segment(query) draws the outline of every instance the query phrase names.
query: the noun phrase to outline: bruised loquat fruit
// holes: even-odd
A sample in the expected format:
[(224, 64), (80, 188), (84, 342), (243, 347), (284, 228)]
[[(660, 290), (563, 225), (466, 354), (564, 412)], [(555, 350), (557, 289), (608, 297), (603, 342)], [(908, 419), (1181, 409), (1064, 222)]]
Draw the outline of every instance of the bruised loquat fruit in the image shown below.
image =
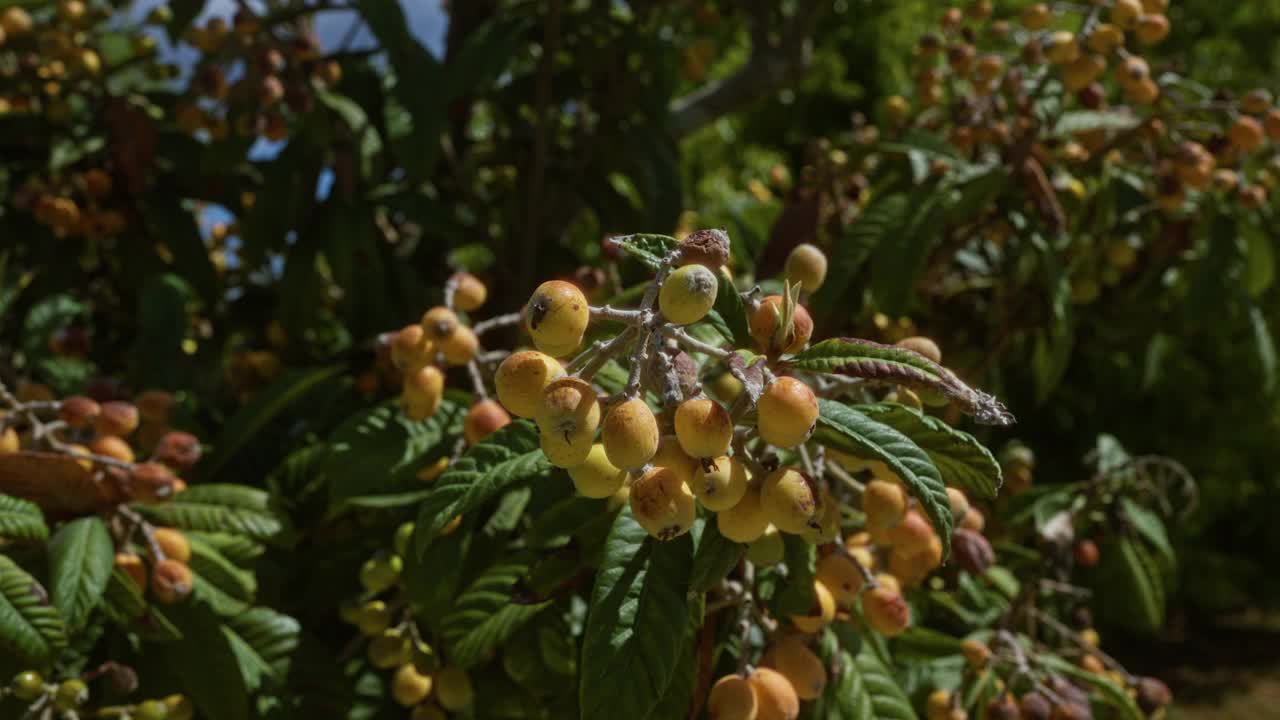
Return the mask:
[(535, 417), (542, 400), (542, 393), (551, 382), (566, 375), (559, 361), (541, 352), (535, 351), (521, 351), (512, 354), (503, 360), (495, 374), (494, 380), (499, 400), (508, 411), (520, 417), (529, 418)]
[(677, 407), (674, 419), (675, 433), (683, 451), (693, 458), (711, 458), (721, 456), (727, 451), (732, 440), (733, 423), (729, 414), (720, 403), (705, 397), (700, 397), (686, 400)]
[(706, 509), (716, 512), (726, 510), (736, 505), (746, 493), (748, 482), (746, 470), (740, 462), (734, 458), (723, 456), (703, 461), (695, 472), (691, 488), (693, 493)]
[(553, 280), (542, 283), (535, 291), (526, 305), (523, 314), (525, 323), (538, 350), (554, 357), (568, 355), (579, 347), (590, 319), (590, 307), (581, 290), (574, 285), (565, 281)]
[(151, 578), (151, 591), (158, 601), (165, 604), (172, 604), (182, 601), (190, 594), (193, 587), (193, 580), (191, 572), (186, 565), (176, 560), (166, 558), (156, 564), (152, 571)]
[(817, 397), (809, 386), (796, 378), (783, 376), (777, 379), (765, 387), (757, 404), (757, 425), (761, 438), (771, 445), (782, 448), (790, 448), (799, 445), (809, 438), (818, 418), (818, 406)]
[(696, 505), (692, 494), (686, 484), (670, 468), (654, 467), (634, 480), (631, 485), (629, 503), (637, 522), (653, 537), (665, 541), (682, 535), (690, 529), (696, 516)]
[(816, 569), (816, 577), (831, 593), (838, 607), (849, 608), (856, 602), (865, 583), (865, 579), (854, 558), (844, 552), (833, 552), (822, 557), (818, 562)]
[(435, 306), (426, 311), (421, 320), (424, 338), (432, 343), (437, 344), (453, 335), (462, 326), (456, 314), (453, 310), (443, 306)]
[(817, 524), (817, 498), (811, 483), (799, 472), (790, 468), (781, 468), (769, 474), (765, 479), (761, 487), (761, 505), (769, 521), (781, 531), (799, 535)]
[(102, 435), (111, 435), (124, 438), (133, 433), (138, 427), (140, 420), (137, 407), (130, 403), (119, 401), (113, 401), (101, 404), (99, 411), (94, 421), (94, 425), (96, 432)]
[(713, 307), (718, 293), (719, 280), (714, 272), (703, 265), (694, 263), (682, 266), (669, 274), (659, 292), (658, 305), (663, 316), (669, 321), (678, 325), (685, 325), (701, 321)]
[(595, 433), (600, 423), (600, 408), (596, 393), (589, 383), (577, 377), (564, 377), (550, 383), (543, 392), (542, 400), (535, 419), (540, 431), (540, 442), (544, 453), (553, 465), (565, 468), (572, 467), (585, 461), (591, 449)]
[(610, 461), (603, 445), (597, 443), (592, 446), (585, 461), (578, 465), (568, 468), (567, 471), (578, 493), (587, 498), (606, 498), (615, 494), (623, 485), (627, 475), (626, 471), (618, 468)]
[(656, 453), (660, 438), (660, 434), (655, 416), (644, 400), (636, 398), (622, 402), (610, 409), (603, 422), (601, 436), (604, 449), (610, 462), (614, 465), (625, 470), (636, 470), (648, 463)]
[(895, 582), (892, 585), (884, 580), (886, 576), (882, 575), (877, 577), (879, 585), (863, 594), (863, 612), (868, 626), (873, 630), (887, 637), (894, 637), (905, 631), (910, 623), (910, 609)]

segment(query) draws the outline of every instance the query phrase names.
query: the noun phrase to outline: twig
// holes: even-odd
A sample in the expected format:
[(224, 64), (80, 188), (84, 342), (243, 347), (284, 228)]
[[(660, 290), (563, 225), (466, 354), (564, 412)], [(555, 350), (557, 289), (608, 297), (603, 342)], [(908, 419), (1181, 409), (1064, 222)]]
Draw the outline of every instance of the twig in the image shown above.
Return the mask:
[(487, 399), (488, 395), (482, 375), (477, 361), (473, 359), (466, 366), (472, 383), (475, 394), (482, 400)]
[(521, 313), (509, 313), (492, 317), (478, 323), (472, 327), (472, 332), (478, 336), (484, 335), (487, 332), (496, 328), (519, 324), (521, 321)]

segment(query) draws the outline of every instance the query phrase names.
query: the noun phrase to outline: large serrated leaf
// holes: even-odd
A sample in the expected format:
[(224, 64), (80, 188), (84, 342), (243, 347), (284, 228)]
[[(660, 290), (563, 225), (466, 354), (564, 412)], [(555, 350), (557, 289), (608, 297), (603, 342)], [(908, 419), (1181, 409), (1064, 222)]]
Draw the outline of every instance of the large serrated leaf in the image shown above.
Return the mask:
[(607, 717), (617, 720), (644, 720), (658, 703), (680, 663), (678, 655), (687, 649), (683, 641), (688, 620), (688, 583), (692, 567), (692, 540), (687, 534), (667, 542), (654, 541), (636, 521), (628, 506), (622, 507), (605, 545), (604, 557), (592, 593), (583, 644), (579, 692), (580, 718), (591, 720)]
[(909, 199), (912, 211), (905, 226), (897, 228), (891, 242), (882, 243), (875, 251), (871, 259), (871, 290), (880, 310), (892, 316), (901, 315), (907, 311), (933, 247), (941, 236), (944, 191), (932, 186), (925, 186), (913, 193)]
[(264, 607), (255, 607), (227, 620), (222, 632), (237, 659), (245, 685), (252, 691), (265, 686), (283, 686), (287, 679), (291, 660), (299, 645), (301, 626), (294, 618)]
[(101, 607), (108, 618), (119, 625), (127, 626), (144, 615), (148, 606), (142, 595), (142, 590), (126, 572), (117, 568), (112, 571), (103, 594)]
[(679, 246), (679, 241), (672, 237), (659, 234), (634, 234), (615, 237), (610, 240), (617, 248), (646, 265), (651, 270), (657, 270), (662, 260)]
[(691, 592), (707, 592), (719, 584), (738, 563), (746, 551), (746, 545), (729, 540), (721, 534), (714, 516), (710, 516), (704, 520), (699, 520), (694, 532), (696, 549), (694, 555), (690, 584)]
[(1118, 600), (1101, 608), (1106, 616), (1113, 621), (1123, 623), (1135, 630), (1148, 633), (1157, 631), (1164, 623), (1166, 600), (1163, 573), (1141, 539), (1130, 535), (1123, 535), (1115, 542), (1103, 547), (1104, 562), (1100, 568), (1100, 583), (1116, 591)]
[(810, 716), (816, 720), (916, 720), (916, 715), (907, 696), (889, 671), (876, 656), (871, 644), (863, 643), (856, 656), (845, 650), (837, 650), (835, 657), (828, 658), (828, 665), (836, 668), (823, 693), (815, 702)]
[(253, 603), (256, 590), (256, 579), (253, 573), (236, 566), (213, 546), (195, 537), (189, 537), (191, 552), (189, 566), (193, 575), (194, 586), (193, 593), (197, 599), (206, 603), (219, 615), (230, 617), (243, 613)]
[(749, 328), (746, 307), (730, 275), (724, 271), (717, 273), (719, 280), (719, 285), (714, 306), (714, 310), (723, 322), (724, 329), (720, 332), (728, 331), (727, 339), (736, 346), (744, 346), (749, 344)]
[(846, 293), (856, 274), (871, 256), (873, 252), (885, 239), (906, 223), (910, 209), (907, 194), (890, 194), (874, 200), (856, 221), (846, 229), (845, 236), (833, 253), (830, 270), (824, 284), (814, 296), (812, 306), (815, 316), (821, 320), (830, 317), (846, 302)]
[(436, 480), (431, 493), (422, 503), (413, 542), (417, 556), (421, 557), (445, 525), (454, 517), (471, 512), (503, 491), (518, 483), (544, 479), (551, 475), (552, 466), (540, 450), (535, 426), (527, 420), (519, 420), (508, 425), (471, 448), (459, 458)]
[(36, 541), (47, 539), (49, 533), (43, 514), (38, 505), (27, 500), (6, 495), (0, 494), (0, 539)]
[(943, 544), (945, 557), (949, 556), (953, 520), (944, 484), (937, 468), (926, 453), (908, 437), (897, 430), (837, 401), (821, 399), (819, 403), (819, 421), (813, 438), (823, 445), (861, 457), (883, 461), (902, 481), (908, 490), (920, 503)]
[(428, 493), (414, 476), (419, 466), (433, 455), (447, 452), (453, 435), (459, 434), (465, 407), (447, 398), (432, 417), (419, 423), (407, 419), (394, 404), (387, 404), (359, 413), (342, 424), (330, 437), (322, 467), (330, 482), (330, 512), (338, 512), (348, 505), (363, 507), (386, 496), (408, 495), (401, 503), (418, 501)]
[(694, 692), (699, 673), (695, 665), (696, 657), (692, 643), (694, 635), (691, 629), (685, 636), (684, 646), (679, 654), (679, 663), (659, 701), (647, 716), (647, 720), (666, 720), (688, 716), (689, 708)]
[(1010, 425), (1015, 420), (999, 399), (967, 385), (948, 369), (911, 350), (855, 338), (834, 338), (815, 344), (784, 363), (790, 368), (815, 372), (829, 373), (938, 391), (957, 403), (960, 408), (981, 423), (997, 425)]
[(67, 638), (63, 620), (57, 609), (47, 601), (45, 591), (33, 577), (6, 556), (0, 554), (0, 648), (28, 666), (42, 668), (52, 661), (58, 651), (66, 646)]
[(114, 546), (105, 522), (98, 516), (77, 519), (66, 523), (53, 535), (49, 546), (52, 599), (69, 628), (74, 629), (81, 627), (99, 602), (112, 571), (114, 559)]
[(528, 573), (533, 557), (530, 553), (520, 553), (505, 559), (488, 569), (459, 595), (452, 610), (443, 621), (444, 635), (451, 664), (468, 669), (488, 659), (493, 652), (529, 621), (549, 605), (550, 601), (528, 605), (512, 603), (512, 590), (517, 581)]
[(251, 716), (249, 706), (250, 691), (245, 678), (258, 670), (252, 667), (242, 667), (242, 661), (256, 664), (244, 657), (233, 647), (227, 627), (207, 606), (194, 601), (165, 607), (165, 615), (182, 637), (184, 642), (161, 643), (149, 648), (148, 653), (181, 681), (181, 691), (192, 699), (200, 717), (210, 720), (248, 720)]
[(271, 540), (285, 529), (282, 520), (271, 505), (270, 495), (265, 491), (240, 485), (222, 484), (195, 485), (164, 504), (137, 504), (133, 507), (155, 523), (182, 529), (212, 532), (236, 532), (261, 540)]
[(895, 428), (909, 437), (927, 453), (947, 485), (958, 487), (971, 496), (987, 499), (995, 498), (1002, 482), (1002, 469), (988, 449), (970, 434), (956, 429), (939, 419), (898, 404), (859, 405), (857, 409), (873, 419)]

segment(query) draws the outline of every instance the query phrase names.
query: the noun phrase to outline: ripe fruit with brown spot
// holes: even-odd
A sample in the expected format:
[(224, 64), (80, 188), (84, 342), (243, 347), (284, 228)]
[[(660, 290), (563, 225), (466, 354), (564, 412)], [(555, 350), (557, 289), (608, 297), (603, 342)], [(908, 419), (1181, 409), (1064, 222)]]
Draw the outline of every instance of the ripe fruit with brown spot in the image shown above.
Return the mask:
[(712, 458), (724, 455), (727, 451), (732, 440), (733, 423), (729, 414), (721, 404), (709, 398), (700, 397), (686, 400), (677, 407), (674, 419), (675, 433), (681, 447), (691, 458)]
[(808, 243), (802, 243), (793, 248), (788, 255), (784, 265), (784, 273), (787, 279), (794, 285), (798, 284), (803, 291), (810, 293), (818, 291), (824, 283), (828, 269), (828, 261), (824, 252), (816, 246)]
[(161, 527), (154, 530), (153, 537), (165, 558), (172, 559), (185, 565), (189, 563), (191, 555), (191, 546), (185, 535), (175, 528)]
[(184, 600), (191, 592), (193, 585), (193, 579), (190, 571), (185, 564), (171, 559), (166, 559), (156, 564), (152, 571), (151, 578), (151, 592), (159, 602), (166, 604), (173, 604)]
[(849, 608), (856, 602), (865, 583), (865, 579), (855, 560), (851, 555), (840, 552), (833, 552), (822, 557), (818, 562), (816, 569), (816, 579), (829, 589), (839, 607)]
[(459, 328), (460, 322), (455, 312), (444, 306), (435, 306), (426, 311), (421, 320), (424, 338), (432, 343), (437, 344), (449, 337)]
[(422, 702), (431, 694), (433, 686), (433, 680), (431, 676), (420, 673), (412, 663), (406, 663), (399, 668), (393, 678), (391, 688), (392, 696), (397, 703), (405, 707), (412, 707)]
[(769, 444), (782, 448), (795, 447), (807, 440), (818, 419), (818, 406), (817, 397), (809, 386), (796, 378), (784, 376), (777, 379), (765, 387), (757, 404), (757, 426), (761, 437)]
[(137, 407), (130, 403), (119, 401), (112, 401), (101, 404), (98, 414), (94, 421), (95, 430), (100, 434), (121, 437), (126, 437), (136, 430), (140, 421)]
[(718, 270), (729, 260), (730, 250), (730, 238), (722, 229), (703, 229), (691, 233), (682, 240), (680, 244), (681, 256), (684, 262), (701, 264), (714, 271)]
[(487, 298), (487, 287), (477, 278), (468, 272), (460, 272), (453, 275), (450, 280), (454, 287), (454, 305), (457, 309), (467, 312), (474, 311), (483, 305)]
[(144, 502), (155, 502), (169, 498), (173, 495), (176, 478), (167, 467), (158, 463), (147, 462), (135, 465), (129, 470), (128, 487), (129, 494), (132, 499)]
[(100, 412), (100, 405), (94, 400), (85, 396), (76, 395), (64, 398), (59, 405), (59, 418), (71, 428), (80, 429), (91, 425)]
[(649, 534), (660, 540), (666, 541), (682, 535), (690, 529), (696, 516), (696, 506), (692, 493), (675, 472), (668, 468), (655, 467), (634, 480), (631, 486), (629, 503), (636, 520)]
[(163, 464), (177, 472), (184, 472), (189, 470), (197, 464), (202, 454), (202, 447), (199, 439), (190, 433), (179, 431), (173, 431), (161, 436), (152, 452), (152, 459)]
[(772, 666), (790, 682), (800, 700), (812, 700), (820, 697), (826, 687), (827, 675), (823, 663), (799, 635), (788, 635), (779, 640), (771, 651)]
[(735, 542), (744, 543), (751, 543), (761, 538), (769, 527), (769, 518), (763, 506), (759, 489), (749, 487), (739, 502), (732, 507), (717, 513), (717, 527), (722, 536)]
[(624, 484), (627, 473), (610, 462), (603, 445), (594, 444), (585, 461), (580, 464), (566, 469), (578, 493), (589, 498), (606, 498), (615, 494)]
[(780, 332), (784, 300), (782, 295), (771, 295), (762, 299), (749, 316), (749, 333), (757, 350), (768, 354), (797, 353), (808, 343), (813, 330), (813, 321), (807, 309), (797, 303), (794, 310), (792, 326), (789, 332)]
[(519, 417), (530, 418), (535, 417), (545, 389), (551, 382), (565, 376), (564, 369), (556, 359), (537, 351), (520, 351), (508, 356), (500, 365), (495, 375), (495, 385), (499, 400), (506, 409)]
[(1096, 543), (1093, 540), (1085, 538), (1076, 542), (1073, 547), (1073, 554), (1076, 564), (1085, 567), (1093, 567), (1098, 564), (1100, 557), (1100, 552)]
[(765, 479), (761, 487), (761, 503), (766, 515), (771, 523), (784, 533), (800, 534), (817, 525), (817, 498), (811, 483), (799, 472), (790, 468), (781, 468), (769, 474)]
[(749, 676), (748, 681), (755, 693), (758, 707), (757, 720), (797, 720), (800, 710), (800, 702), (795, 690), (789, 681), (780, 673), (769, 668), (758, 668)]
[(734, 458), (723, 456), (703, 461), (696, 470), (691, 487), (694, 494), (706, 509), (716, 512), (726, 510), (736, 505), (746, 493), (748, 482), (747, 473), (742, 463)]
[(815, 580), (813, 585), (814, 589), (814, 604), (806, 614), (789, 616), (792, 622), (802, 632), (813, 634), (817, 632), (834, 620), (837, 608), (833, 594), (821, 581)]
[(666, 278), (659, 292), (658, 305), (663, 316), (669, 321), (678, 325), (685, 325), (695, 323), (703, 319), (714, 305), (718, 292), (719, 280), (714, 272), (701, 264), (689, 264), (676, 269)]
[(400, 398), (400, 408), (404, 415), (414, 421), (422, 421), (434, 415), (442, 403), (444, 387), (444, 374), (434, 365), (428, 365), (405, 375)]
[(660, 438), (660, 434), (655, 416), (644, 400), (637, 398), (622, 402), (610, 409), (603, 422), (601, 437), (604, 449), (611, 464), (625, 470), (636, 470), (650, 461), (656, 453)]
[(556, 466), (566, 468), (583, 463), (590, 451), (595, 433), (600, 423), (600, 409), (596, 393), (589, 383), (577, 377), (565, 377), (554, 381), (545, 389), (535, 420), (539, 428), (541, 448), (548, 459)]
[(579, 347), (590, 319), (589, 305), (581, 290), (574, 285), (564, 281), (555, 280), (545, 282), (537, 288), (524, 308), (523, 318), (537, 348), (548, 355), (558, 357), (570, 354)]
[(491, 399), (486, 399), (474, 404), (468, 411), (464, 419), (464, 436), (468, 444), (474, 445), (490, 435), (511, 423), (512, 419), (505, 409), (496, 401)]
[(863, 594), (863, 612), (868, 626), (873, 630), (887, 637), (895, 637), (905, 631), (910, 624), (910, 609), (901, 593), (900, 589), (883, 581), (883, 576), (877, 576), (879, 586), (870, 590)]
[(728, 675), (721, 678), (712, 686), (707, 703), (708, 720), (758, 720), (758, 706), (755, 690), (747, 679), (738, 675)]

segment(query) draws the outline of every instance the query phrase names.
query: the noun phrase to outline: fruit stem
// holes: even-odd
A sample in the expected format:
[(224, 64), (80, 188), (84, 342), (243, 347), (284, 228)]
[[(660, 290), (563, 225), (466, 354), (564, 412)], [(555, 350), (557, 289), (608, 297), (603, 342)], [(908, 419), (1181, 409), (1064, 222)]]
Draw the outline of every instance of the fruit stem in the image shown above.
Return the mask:
[(472, 328), (473, 334), (480, 336), (489, 331), (496, 328), (519, 324), (521, 321), (521, 313), (515, 312), (492, 317), (478, 323)]
[(590, 313), (593, 320), (598, 319), (602, 319), (615, 321), (630, 325), (637, 325), (643, 322), (644, 318), (644, 312), (636, 309), (629, 309), (615, 308), (609, 305), (602, 306), (590, 306)]

